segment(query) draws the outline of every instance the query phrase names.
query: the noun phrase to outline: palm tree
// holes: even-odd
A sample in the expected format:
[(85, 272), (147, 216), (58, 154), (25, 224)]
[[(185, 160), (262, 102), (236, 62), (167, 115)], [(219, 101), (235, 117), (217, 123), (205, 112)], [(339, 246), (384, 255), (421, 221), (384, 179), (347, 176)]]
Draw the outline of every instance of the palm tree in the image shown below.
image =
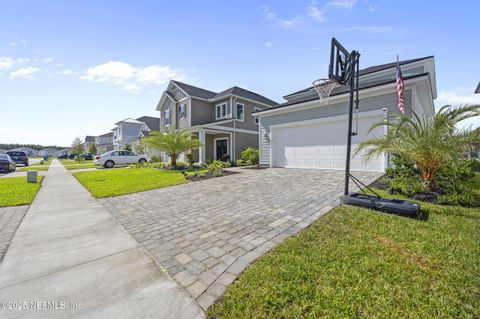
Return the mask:
[(399, 156), (410, 162), (415, 163), (420, 172), (422, 179), (429, 190), (435, 190), (436, 175), (440, 168), (451, 160), (460, 158), (462, 153), (471, 143), (478, 142), (480, 138), (480, 129), (464, 128), (458, 128), (457, 124), (466, 119), (480, 115), (480, 104), (462, 104), (457, 106), (445, 105), (431, 118), (420, 117), (414, 112), (412, 118), (401, 115), (392, 115), (383, 120), (372, 125), (370, 131), (380, 126), (387, 126), (388, 130), (385, 136), (368, 139), (358, 145), (356, 152), (365, 149), (367, 159), (382, 153), (391, 153)]
[(151, 135), (141, 140), (141, 142), (146, 148), (153, 149), (165, 152), (170, 157), (171, 165), (175, 170), (177, 167), (177, 160), (180, 155), (185, 152), (197, 149), (202, 146), (202, 145), (198, 139), (194, 139), (192, 133), (186, 130), (167, 129), (163, 132), (158, 132), (156, 131), (150, 132)]

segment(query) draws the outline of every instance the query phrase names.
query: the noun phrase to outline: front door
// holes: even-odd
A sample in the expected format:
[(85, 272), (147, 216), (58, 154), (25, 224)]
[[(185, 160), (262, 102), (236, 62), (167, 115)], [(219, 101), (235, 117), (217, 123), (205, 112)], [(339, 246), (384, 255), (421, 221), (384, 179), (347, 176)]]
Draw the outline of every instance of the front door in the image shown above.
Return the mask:
[(216, 145), (216, 158), (217, 160), (221, 160), (223, 155), (228, 154), (228, 142), (226, 138), (224, 139), (219, 139), (215, 141)]

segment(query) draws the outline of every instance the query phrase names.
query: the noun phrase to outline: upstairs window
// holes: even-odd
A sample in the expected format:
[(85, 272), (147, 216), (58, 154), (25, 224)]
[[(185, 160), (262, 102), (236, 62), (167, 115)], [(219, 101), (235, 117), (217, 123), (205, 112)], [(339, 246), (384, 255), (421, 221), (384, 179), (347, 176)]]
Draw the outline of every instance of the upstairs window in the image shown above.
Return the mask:
[[(259, 119), (258, 116), (254, 116), (254, 123), (257, 124), (259, 123)], [(254, 110), (254, 112), (260, 111), (262, 109), (255, 107)]]
[(228, 118), (232, 117), (231, 116), (230, 106), (225, 103), (221, 103), (223, 104), (216, 105), (216, 120)]
[(236, 106), (236, 119), (243, 122), (244, 120), (244, 113), (245, 115), (244, 105), (239, 103), (237, 103)]
[(171, 124), (170, 109), (168, 109), (164, 111), (164, 125), (167, 126)]
[(180, 119), (185, 119), (187, 116), (186, 104), (181, 104), (179, 107), (179, 115)]

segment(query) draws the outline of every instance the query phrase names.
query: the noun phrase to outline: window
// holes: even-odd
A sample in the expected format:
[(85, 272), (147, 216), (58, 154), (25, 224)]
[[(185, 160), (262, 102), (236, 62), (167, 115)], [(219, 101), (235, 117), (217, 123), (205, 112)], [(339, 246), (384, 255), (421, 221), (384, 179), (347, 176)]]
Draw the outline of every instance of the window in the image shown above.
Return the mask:
[(170, 113), (170, 109), (168, 109), (164, 111), (164, 122), (165, 126), (170, 125), (171, 123)]
[(230, 110), (228, 106), (227, 108), (227, 103), (223, 103), (223, 104), (216, 105), (216, 119), (223, 119), (227, 118), (230, 112)]
[(179, 107), (179, 113), (180, 119), (185, 119), (187, 115), (186, 104), (181, 104)]
[[(254, 116), (254, 123), (257, 124), (259, 123), (259, 119), (258, 116)], [(262, 109), (255, 107), (254, 110), (254, 112), (260, 111)]]
[(244, 105), (242, 104), (237, 103), (236, 106), (236, 119), (242, 121), (244, 121)]

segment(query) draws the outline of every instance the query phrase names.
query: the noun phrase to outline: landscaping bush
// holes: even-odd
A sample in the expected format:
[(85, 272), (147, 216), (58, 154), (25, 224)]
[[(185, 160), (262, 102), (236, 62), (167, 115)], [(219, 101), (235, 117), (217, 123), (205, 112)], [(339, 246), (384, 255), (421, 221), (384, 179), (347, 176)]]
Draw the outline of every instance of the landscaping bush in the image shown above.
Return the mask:
[(222, 155), (220, 160), (223, 162), (229, 162), (230, 158), (231, 157), (227, 154), (224, 154)]
[(184, 162), (177, 161), (176, 164), (176, 169), (179, 170), (183, 170), (187, 168), (187, 164)]
[(161, 157), (156, 156), (152, 156), (150, 160), (150, 162), (155, 163), (157, 163), (161, 161), (160, 158)]
[(213, 163), (213, 160), (209, 158), (204, 161), (204, 162), (207, 167)]
[(391, 161), (391, 166), (387, 169), (386, 174), (388, 187), (393, 191), (399, 192), (403, 194), (417, 194), (425, 192), (426, 189), (420, 177), (419, 171), (416, 169), (414, 165), (403, 158), (397, 155), (393, 155)]
[(187, 156), (187, 160), (190, 167), (194, 167), (193, 166), (195, 162), (194, 157), (192, 153), (188, 153)]
[(212, 171), (215, 177), (224, 176), (223, 169), (225, 167), (226, 163), (221, 161), (216, 160), (211, 163), (211, 164), (207, 166), (208, 170)]
[(238, 166), (243, 166), (258, 165), (259, 163), (259, 150), (255, 148), (249, 147), (248, 146), (241, 154), (241, 161), (240, 163), (244, 165), (240, 165)]

